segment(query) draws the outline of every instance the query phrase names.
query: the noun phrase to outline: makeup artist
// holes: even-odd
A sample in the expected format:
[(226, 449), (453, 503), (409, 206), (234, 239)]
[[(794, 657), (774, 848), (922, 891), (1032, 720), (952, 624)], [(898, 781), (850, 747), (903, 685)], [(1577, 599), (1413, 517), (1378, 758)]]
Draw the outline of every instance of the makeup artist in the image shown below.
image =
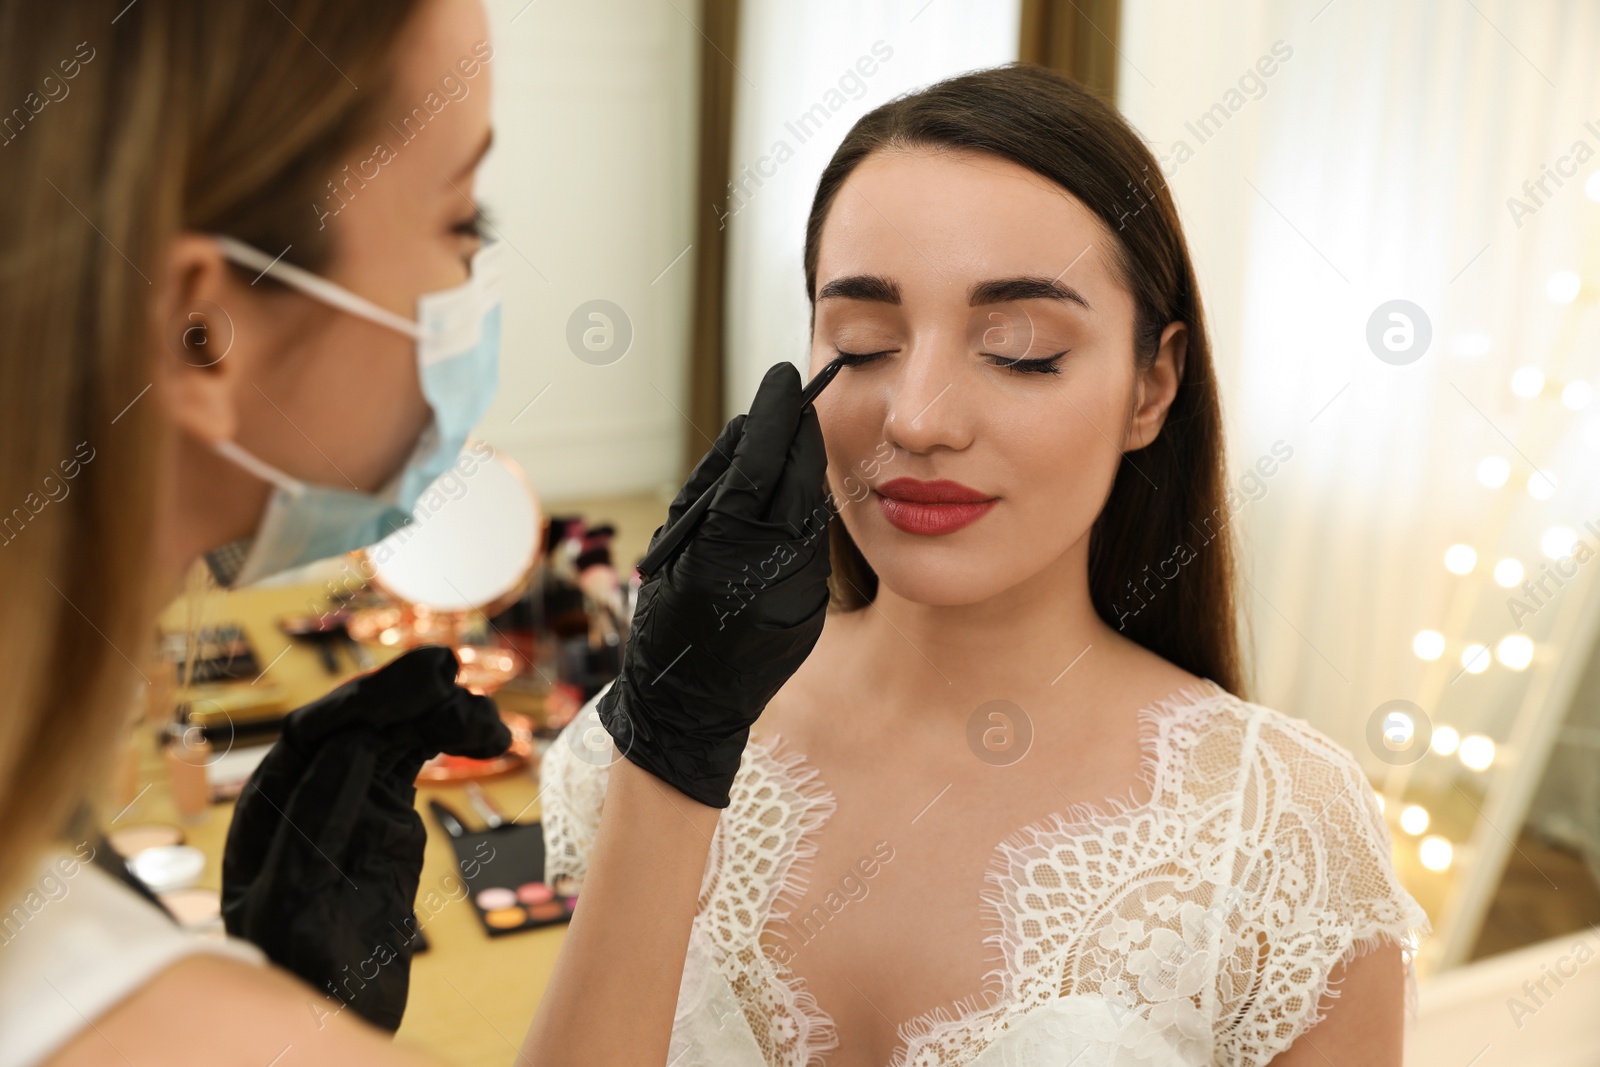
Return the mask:
[[(90, 863), (94, 805), (127, 722), (157, 613), (198, 557), (231, 586), (374, 541), (402, 520), (429, 480), (449, 464), (495, 389), (499, 314), (493, 261), (472, 196), (474, 173), (488, 146), (493, 53), (480, 0), (208, 2), (204, 0), (0, 0), (0, 322), (0, 591), (0, 824), (0, 1065), (420, 1063), (353, 1012), (321, 1012), (322, 994), (245, 940), (204, 941), (186, 936), (159, 908)], [(801, 402), (799, 374), (786, 363), (767, 374), (747, 416), (732, 421), (671, 508), (675, 520), (719, 478), (722, 487), (683, 551), (646, 582), (623, 672), (603, 719), (628, 758), (614, 768), (584, 896), (518, 1063), (664, 1063), (693, 910), (715, 827), (752, 721), (816, 643), (826, 599), (826, 537), (794, 541), (796, 524), (822, 507), (823, 448), (815, 414)], [(484, 743), (485, 705), (455, 689), (448, 671), (403, 749), (372, 753), (392, 774), (429, 749)], [(728, 581), (775, 558), (787, 561), (776, 581), (732, 616), (717, 607)], [(425, 133), (396, 146), (383, 141), (385, 118), (428, 113)], [(230, 842), (229, 862), (267, 869), (247, 833)], [(315, 898), (330, 926), (368, 921)], [(318, 731), (305, 730), (299, 755), (315, 761)], [(415, 887), (418, 870), (395, 869), (393, 883)], [(441, 309), (458, 329), (431, 326)]]

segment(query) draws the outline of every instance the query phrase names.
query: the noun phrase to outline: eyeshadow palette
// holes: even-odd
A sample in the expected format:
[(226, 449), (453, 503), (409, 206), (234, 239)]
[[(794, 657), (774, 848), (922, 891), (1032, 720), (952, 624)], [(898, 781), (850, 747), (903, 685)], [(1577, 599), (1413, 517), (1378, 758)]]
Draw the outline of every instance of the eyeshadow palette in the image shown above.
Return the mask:
[(161, 635), (162, 657), (174, 665), (178, 682), (182, 684), (187, 673), (192, 673), (191, 682), (219, 682), (257, 678), (261, 673), (261, 666), (242, 626), (236, 623), (225, 623), (200, 628), (195, 636), (195, 658), (191, 672), (185, 670), (189, 652), (189, 635), (185, 632), (171, 632)]
[(492, 937), (565, 922), (570, 918), (578, 900), (566, 884), (558, 887), (568, 892), (562, 893), (544, 881), (545, 855), (541, 823), (506, 823), (484, 831), (467, 830), (453, 811), (436, 801), (428, 803), (437, 821), (448, 834), (457, 858), (457, 869), (467, 889), (469, 899), (487, 934)]

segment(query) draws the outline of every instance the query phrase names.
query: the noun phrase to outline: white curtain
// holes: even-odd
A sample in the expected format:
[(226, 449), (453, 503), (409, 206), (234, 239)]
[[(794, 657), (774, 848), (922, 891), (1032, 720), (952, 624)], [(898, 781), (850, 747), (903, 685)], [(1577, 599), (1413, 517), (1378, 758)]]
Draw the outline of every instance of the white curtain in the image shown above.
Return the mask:
[[(1309, 720), (1360, 756), (1379, 785), (1442, 797), (1439, 813), (1466, 805), (1467, 820), (1433, 828), (1456, 846), (1454, 870), (1469, 878), (1475, 861), (1493, 868), (1511, 845), (1568, 691), (1590, 652), (1594, 614), (1583, 609), (1600, 569), (1580, 548), (1538, 600), (1494, 582), (1495, 563), (1511, 557), (1537, 582), (1569, 528), (1585, 546), (1600, 551), (1600, 422), (1587, 398), (1600, 381), (1600, 176), (1600, 8), (1593, 4), (1491, 0), (1391, 3), (1375, 0), (1298, 3), (1126, 0), (1120, 78), (1122, 108), (1169, 162), (1168, 171), (1196, 253), (1213, 322), (1236, 470), (1283, 440), (1294, 453), (1235, 520), (1246, 538), (1244, 595), (1253, 620), (1258, 700)], [(1415, 701), (1434, 724), (1487, 735), (1500, 745), (1496, 763), (1480, 776), (1439, 753), (1398, 765), (1367, 742), (1371, 712), (1393, 698)], [(1431, 346), (1403, 366), (1378, 358), (1367, 342), (1373, 312), (1394, 299), (1417, 304), (1431, 326)], [(1474, 643), (1494, 651), (1509, 633), (1533, 639), (1532, 667), (1518, 672), (1490, 654), (1482, 674), (1463, 670), (1462, 653)], [(1461, 879), (1441, 887), (1417, 867), (1417, 895), (1426, 905), (1459, 895)], [(1425, 629), (1444, 634), (1444, 655), (1430, 662), (1413, 653), (1414, 636)], [(1477, 564), (1465, 575), (1445, 568), (1448, 546), (1472, 546)], [(1417, 842), (1398, 835), (1403, 875)], [(1519, 629), (1510, 600), (1536, 608)], [(1482, 484), (1503, 463), (1504, 485)]]
[(809, 310), (804, 291), (802, 255), (806, 218), (819, 176), (835, 149), (858, 117), (895, 96), (960, 72), (1014, 61), (1018, 55), (1019, 0), (807, 0), (803, 3), (760, 2), (744, 4), (740, 37), (730, 190), (719, 207), (728, 225), (726, 354), (728, 418), (746, 409), (766, 369), (779, 360), (792, 360), (804, 371), (809, 355)]

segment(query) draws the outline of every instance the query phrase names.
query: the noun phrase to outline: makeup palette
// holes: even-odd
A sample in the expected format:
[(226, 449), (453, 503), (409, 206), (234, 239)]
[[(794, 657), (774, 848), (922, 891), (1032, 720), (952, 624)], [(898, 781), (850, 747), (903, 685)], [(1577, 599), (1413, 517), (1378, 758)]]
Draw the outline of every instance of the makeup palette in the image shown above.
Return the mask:
[(475, 810), (484, 817), (485, 830), (468, 830), (460, 813), (436, 800), (428, 801), (429, 809), (449, 837), (458, 861), (457, 870), (468, 891), (468, 897), (487, 934), (493, 937), (568, 921), (577, 905), (576, 889), (564, 878), (558, 887), (544, 882), (545, 853), (541, 823), (512, 823), (497, 811), (486, 812), (487, 794), (479, 793), (469, 798)]

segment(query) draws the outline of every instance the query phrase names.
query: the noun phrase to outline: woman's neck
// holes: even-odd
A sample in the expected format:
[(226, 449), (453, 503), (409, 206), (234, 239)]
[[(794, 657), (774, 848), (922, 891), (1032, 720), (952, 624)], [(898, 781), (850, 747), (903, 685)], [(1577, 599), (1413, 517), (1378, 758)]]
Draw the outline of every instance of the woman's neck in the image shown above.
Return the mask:
[(1047, 693), (1063, 695), (1093, 687), (1092, 681), (1123, 661), (1127, 641), (1096, 615), (1088, 589), (1086, 545), (1071, 549), (1047, 569), (981, 602), (957, 605), (930, 605), (909, 601), (881, 585), (874, 603), (862, 611), (851, 642), (874, 689), (926, 708), (947, 707), (962, 714), (989, 700), (1029, 701)]

